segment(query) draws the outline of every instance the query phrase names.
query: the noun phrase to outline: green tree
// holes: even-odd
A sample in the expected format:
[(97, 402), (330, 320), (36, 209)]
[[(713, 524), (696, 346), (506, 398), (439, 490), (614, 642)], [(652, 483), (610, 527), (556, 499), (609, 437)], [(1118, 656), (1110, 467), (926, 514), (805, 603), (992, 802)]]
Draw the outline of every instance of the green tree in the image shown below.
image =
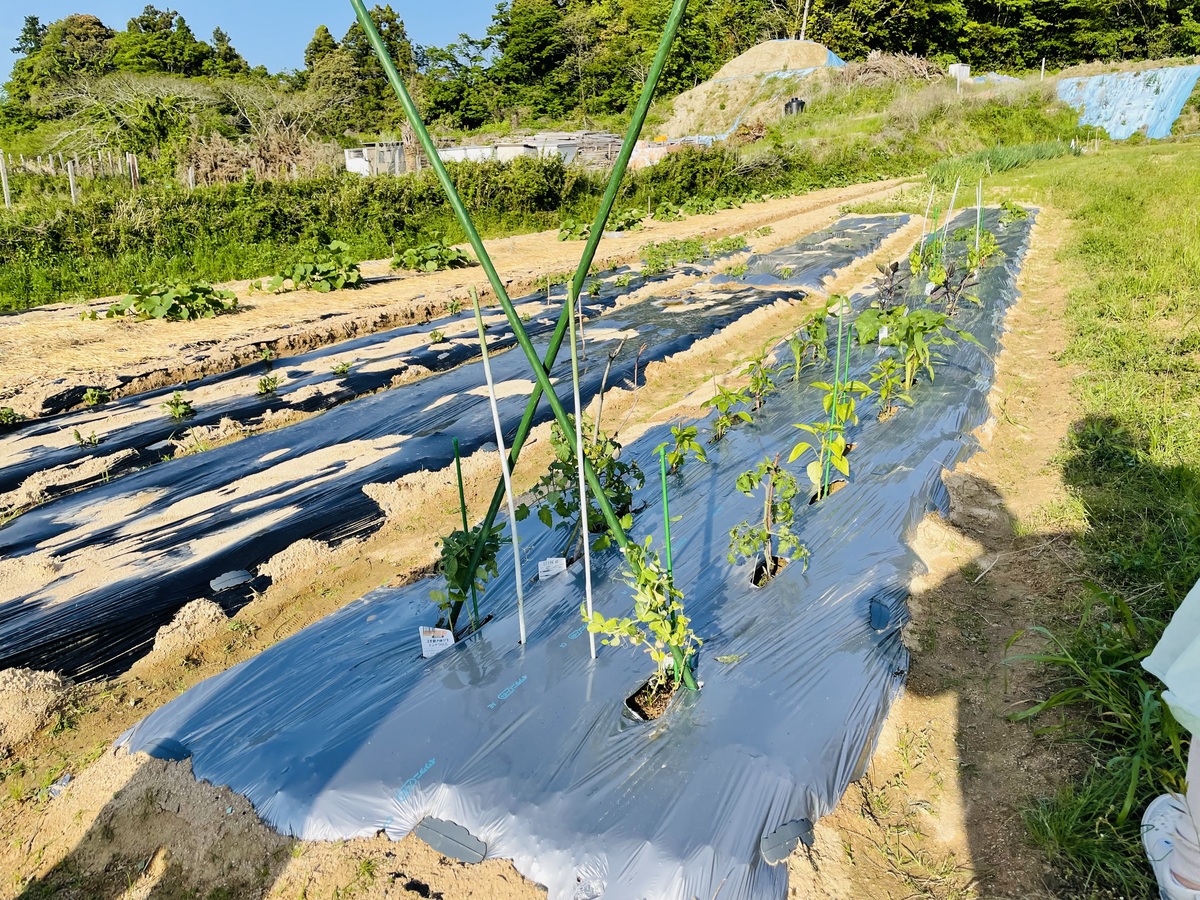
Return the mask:
[(11, 52), (29, 57), (40, 50), (48, 27), (40, 23), (38, 15), (26, 15), (24, 19), (23, 27), (18, 36), (16, 46), (11, 48)]
[(338, 49), (338, 44), (326, 26), (322, 24), (317, 27), (311, 40), (305, 49), (304, 58), (305, 66), (308, 71), (313, 71), (319, 61), (330, 53)]

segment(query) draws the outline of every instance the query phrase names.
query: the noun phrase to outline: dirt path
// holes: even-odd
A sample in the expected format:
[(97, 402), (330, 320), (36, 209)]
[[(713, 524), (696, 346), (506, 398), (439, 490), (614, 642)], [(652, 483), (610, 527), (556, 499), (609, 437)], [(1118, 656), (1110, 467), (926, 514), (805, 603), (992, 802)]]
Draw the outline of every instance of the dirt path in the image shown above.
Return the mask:
[[(265, 347), (281, 358), (351, 337), (404, 324), (427, 321), (446, 312), (452, 301), (467, 302), (470, 285), (486, 286), (486, 279), (479, 268), (390, 277), (387, 260), (362, 264), (365, 276), (379, 279), (362, 290), (328, 293), (298, 292), (281, 295), (249, 295), (246, 281), (227, 284), (242, 298), (239, 314), (194, 322), (138, 322), (102, 319), (110, 299), (89, 304), (102, 315), (98, 321), (80, 321), (81, 305), (47, 306), (0, 318), (0, 403), (32, 418), (79, 404), (84, 387), (103, 387), (118, 396), (192, 380), (256, 360)], [(646, 242), (689, 237), (718, 238), (771, 226), (773, 232), (751, 240), (753, 250), (772, 250), (836, 218), (839, 205), (883, 197), (903, 182), (896, 180), (819, 191), (673, 222), (648, 222), (644, 230), (602, 240), (595, 261), (603, 269), (637, 260), (639, 250)], [(540, 277), (570, 270), (577, 264), (582, 243), (559, 241), (554, 230), (485, 242), (495, 264), (514, 296), (532, 289)]]
[(930, 516), (921, 526), (914, 547), (929, 571), (914, 582), (908, 643), (914, 652), (906, 694), (892, 709), (866, 779), (850, 788), (836, 812), (816, 825), (817, 841), (811, 857), (795, 853), (789, 862), (797, 896), (824, 898), (1051, 898), (1053, 877), (1041, 853), (1029, 845), (1019, 811), (1030, 798), (1050, 795), (1076, 763), (1063, 743), (1036, 736), (1030, 726), (1006, 718), (1039, 696), (1042, 685), (1032, 667), (1005, 658), (1039, 649), (1029, 636), (1010, 648), (1012, 636), (1035, 625), (1055, 625), (1070, 611), (1076, 559), (1069, 539), (1072, 503), (1053, 461), (1075, 415), (1070, 386), (1076, 373), (1056, 361), (1067, 340), (1065, 289), (1059, 281), (1055, 256), (1067, 234), (1067, 224), (1051, 210), (1041, 213), (1020, 282), (1022, 297), (1008, 315), (1008, 328), (991, 402), (995, 419), (980, 432), (981, 452), (946, 478), (952, 499), (949, 521)]

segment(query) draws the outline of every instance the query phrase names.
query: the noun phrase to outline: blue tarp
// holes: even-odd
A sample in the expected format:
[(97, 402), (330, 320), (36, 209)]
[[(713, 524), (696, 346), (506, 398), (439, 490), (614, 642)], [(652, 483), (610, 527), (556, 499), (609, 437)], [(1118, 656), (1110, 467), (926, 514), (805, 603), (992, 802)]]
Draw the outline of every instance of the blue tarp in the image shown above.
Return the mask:
[(1058, 98), (1080, 111), (1080, 124), (1103, 127), (1111, 139), (1122, 140), (1143, 130), (1148, 138), (1163, 138), (1168, 136), (1200, 77), (1200, 65), (1151, 69), (1138, 72), (1119, 72), (1087, 77), (1061, 79), (1058, 85)]

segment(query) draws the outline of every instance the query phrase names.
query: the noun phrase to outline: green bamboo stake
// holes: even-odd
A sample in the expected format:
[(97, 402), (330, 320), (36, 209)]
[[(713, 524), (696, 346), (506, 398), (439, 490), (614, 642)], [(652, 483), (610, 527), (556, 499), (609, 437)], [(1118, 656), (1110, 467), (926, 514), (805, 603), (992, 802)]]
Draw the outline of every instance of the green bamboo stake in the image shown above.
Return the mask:
[[(470, 528), (468, 519), (460, 452), (458, 438), (453, 438), (453, 447), (455, 459), (456, 472), (463, 528), (465, 534), (470, 535)], [(472, 601), (472, 625), (478, 629), (479, 618), (477, 592), (472, 575), (471, 591)], [(453, 621), (450, 625), (453, 631)]]
[(666, 552), (666, 560), (668, 575), (673, 579), (673, 571), (668, 494), (667, 477), (666, 450), (664, 446), (659, 448), (661, 482), (664, 520), (664, 532)]

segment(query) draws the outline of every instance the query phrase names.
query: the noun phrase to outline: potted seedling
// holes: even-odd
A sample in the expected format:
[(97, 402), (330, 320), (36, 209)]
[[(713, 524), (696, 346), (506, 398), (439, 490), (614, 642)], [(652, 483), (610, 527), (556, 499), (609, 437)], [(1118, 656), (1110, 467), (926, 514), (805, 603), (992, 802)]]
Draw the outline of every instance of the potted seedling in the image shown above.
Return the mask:
[(761, 487), (764, 492), (763, 518), (755, 523), (745, 521), (731, 528), (728, 558), (733, 565), (741, 559), (756, 560), (751, 582), (756, 586), (761, 586), (771, 579), (794, 558), (802, 559), (806, 568), (809, 552), (792, 530), (794, 519), (794, 501), (800, 491), (795, 479), (781, 464), (777, 455), (773, 458), (767, 457), (754, 468), (740, 474), (736, 483), (738, 490), (750, 497)]
[(679, 686), (692, 690), (698, 689), (692, 670), (692, 660), (700, 644), (685, 613), (683, 593), (675, 586), (669, 569), (663, 565), (660, 554), (651, 547), (652, 539), (648, 537), (642, 545), (631, 541), (623, 550), (626, 559), (625, 580), (633, 589), (634, 615), (618, 618), (606, 618), (595, 611), (589, 619), (585, 605), (581, 605), (581, 614), (590, 632), (607, 636), (602, 641), (605, 645), (618, 646), (627, 639), (633, 646), (642, 646), (655, 662), (655, 673), (626, 700), (626, 707), (639, 719), (655, 719), (664, 713)]

